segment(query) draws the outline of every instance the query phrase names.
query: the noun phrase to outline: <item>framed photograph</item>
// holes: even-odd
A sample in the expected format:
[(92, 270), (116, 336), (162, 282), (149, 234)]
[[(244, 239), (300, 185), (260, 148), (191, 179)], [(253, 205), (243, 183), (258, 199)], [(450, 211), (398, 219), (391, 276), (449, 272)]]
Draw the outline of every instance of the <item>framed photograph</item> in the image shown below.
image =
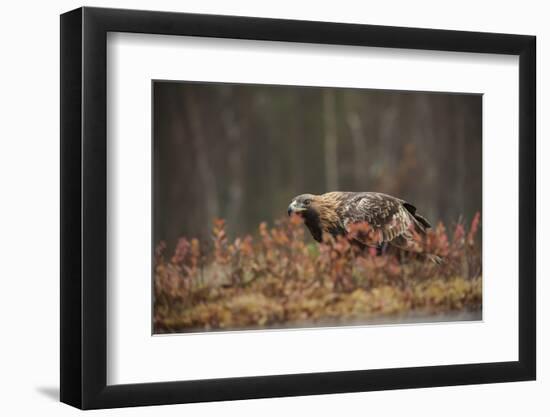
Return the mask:
[(535, 253), (536, 244), (535, 37), (529, 36), (303, 21), (95, 8), (81, 8), (61, 15), (61, 401), (85, 409), (531, 380), (536, 376)]

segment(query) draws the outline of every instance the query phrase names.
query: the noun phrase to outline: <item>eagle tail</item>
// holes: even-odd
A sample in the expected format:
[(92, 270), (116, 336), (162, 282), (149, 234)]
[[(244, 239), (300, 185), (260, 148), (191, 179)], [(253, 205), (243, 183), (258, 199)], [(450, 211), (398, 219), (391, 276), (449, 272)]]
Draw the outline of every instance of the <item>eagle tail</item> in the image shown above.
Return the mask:
[(405, 202), (404, 201), (403, 205), (407, 211), (411, 214), (415, 221), (415, 222), (424, 233), (426, 228), (431, 228), (431, 225), (426, 218), (415, 212), (417, 211), (416, 207), (409, 203)]
[(413, 215), (416, 220), (424, 226), (424, 228), (431, 228), (431, 224), (429, 223), (427, 219), (426, 219), (422, 216), (418, 214), (415, 214)]

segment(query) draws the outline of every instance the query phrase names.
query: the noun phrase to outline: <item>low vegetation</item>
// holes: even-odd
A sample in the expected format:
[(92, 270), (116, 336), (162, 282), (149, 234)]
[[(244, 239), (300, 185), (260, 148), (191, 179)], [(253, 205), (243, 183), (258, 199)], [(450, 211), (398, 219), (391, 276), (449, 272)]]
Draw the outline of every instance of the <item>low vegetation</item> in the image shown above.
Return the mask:
[[(273, 227), (260, 223), (257, 234), (231, 240), (227, 237), (224, 220), (214, 220), (211, 242), (182, 237), (172, 254), (168, 254), (164, 242), (158, 245), (155, 255), (154, 298), (154, 333), (263, 328), (274, 328), (375, 323), (379, 322), (430, 321), (435, 317), (468, 314), (480, 315), (482, 300), (481, 252), (478, 231), (480, 218), (478, 213), (467, 226), (461, 220), (449, 231), (440, 223), (418, 242), (423, 253), (416, 255), (389, 251), (381, 255), (372, 249), (360, 249), (345, 238), (326, 238), (322, 244), (312, 243), (306, 239), (304, 226), (299, 218), (278, 220)], [(438, 254), (444, 261), (440, 264), (430, 262), (423, 254)]]

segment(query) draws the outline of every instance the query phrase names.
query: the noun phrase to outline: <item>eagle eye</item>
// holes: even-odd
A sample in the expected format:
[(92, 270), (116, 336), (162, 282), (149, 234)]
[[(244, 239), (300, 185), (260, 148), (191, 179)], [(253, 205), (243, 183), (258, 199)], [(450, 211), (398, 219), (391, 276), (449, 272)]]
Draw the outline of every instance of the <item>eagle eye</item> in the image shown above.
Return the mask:
[(303, 201), (303, 204), (307, 206), (308, 205), (312, 202), (311, 201), (310, 199), (307, 199)]

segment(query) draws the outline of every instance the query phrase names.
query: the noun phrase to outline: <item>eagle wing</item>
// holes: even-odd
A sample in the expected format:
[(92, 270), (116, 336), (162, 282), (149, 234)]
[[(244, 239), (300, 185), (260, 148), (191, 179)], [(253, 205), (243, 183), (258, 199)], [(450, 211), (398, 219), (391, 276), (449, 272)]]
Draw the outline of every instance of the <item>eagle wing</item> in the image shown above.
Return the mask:
[(403, 200), (381, 193), (365, 192), (367, 193), (358, 193), (351, 196), (343, 203), (341, 214), (346, 231), (349, 233), (354, 231), (355, 225), (368, 224), (368, 231), (363, 231), (360, 233), (356, 233), (355, 239), (369, 246), (378, 246), (386, 242), (390, 242), (395, 239), (401, 236), (407, 240), (413, 238), (412, 231), (419, 227), (417, 223)]

